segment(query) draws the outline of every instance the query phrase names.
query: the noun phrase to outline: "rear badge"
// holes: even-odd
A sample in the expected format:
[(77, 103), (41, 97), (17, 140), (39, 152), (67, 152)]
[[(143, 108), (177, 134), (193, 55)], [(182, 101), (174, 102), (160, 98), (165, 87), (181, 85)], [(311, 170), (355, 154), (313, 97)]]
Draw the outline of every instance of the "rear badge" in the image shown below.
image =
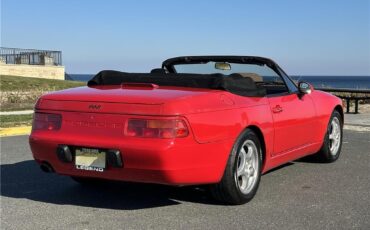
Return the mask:
[(88, 107), (89, 109), (98, 110), (101, 108), (101, 105), (97, 104), (90, 104)]

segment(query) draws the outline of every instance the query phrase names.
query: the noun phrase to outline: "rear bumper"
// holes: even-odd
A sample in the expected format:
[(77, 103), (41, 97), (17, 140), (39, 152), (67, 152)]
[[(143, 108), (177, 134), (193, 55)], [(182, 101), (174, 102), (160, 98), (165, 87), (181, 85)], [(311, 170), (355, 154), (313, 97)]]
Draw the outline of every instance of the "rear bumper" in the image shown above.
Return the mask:
[[(120, 138), (86, 136), (68, 135), (61, 135), (57, 132), (43, 131), (37, 131), (31, 133), (29, 140), (34, 159), (39, 163), (46, 162), (50, 164), (58, 174), (73, 176), (102, 178), (102, 179), (126, 181), (154, 183), (176, 185), (206, 184), (220, 182), (233, 141), (216, 142), (204, 144), (197, 143), (192, 137), (172, 139), (160, 139), (128, 138), (124, 137)], [(56, 153), (57, 146), (61, 144), (85, 147), (97, 148), (118, 149), (121, 153), (123, 164), (123, 168), (115, 168), (108, 165), (104, 172), (87, 171), (76, 169), (74, 162), (66, 163), (59, 160)]]

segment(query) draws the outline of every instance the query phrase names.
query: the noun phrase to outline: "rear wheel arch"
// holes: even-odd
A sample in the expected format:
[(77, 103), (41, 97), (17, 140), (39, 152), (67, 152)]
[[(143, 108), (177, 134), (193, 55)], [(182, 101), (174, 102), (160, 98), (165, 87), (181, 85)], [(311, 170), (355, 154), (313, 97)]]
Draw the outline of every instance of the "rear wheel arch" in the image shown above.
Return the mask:
[[(261, 167), (263, 171), (266, 163), (266, 146), (264, 136), (261, 130), (258, 126), (254, 125), (249, 125), (240, 131), (240, 132), (236, 137), (231, 148), (233, 148), (234, 145), (240, 137), (241, 136), (248, 130), (254, 131), (252, 132), (255, 133), (260, 142), (261, 147), (261, 151), (262, 161)], [(227, 161), (226, 159), (224, 166), (223, 164), (223, 172), (222, 170), (223, 174), (227, 166)], [(230, 152), (229, 151), (227, 158), (230, 156)], [(222, 178), (222, 174), (220, 179), (221, 180)]]
[[(259, 136), (262, 135), (260, 128), (253, 126), (249, 126), (242, 130), (242, 131), (237, 138), (230, 153), (223, 175), (220, 182), (216, 184), (211, 184), (209, 188), (212, 195), (216, 200), (229, 204), (243, 204), (251, 200), (254, 196), (258, 188), (263, 165), (262, 141), (265, 141)], [(243, 160), (239, 161), (242, 155), (248, 155), (252, 154)], [(248, 150), (241, 151), (244, 145), (248, 145)], [(253, 160), (253, 162), (249, 162), (247, 158)], [(252, 177), (256, 177), (251, 182)], [(246, 176), (247, 180), (242, 179)], [(238, 175), (240, 171), (242, 175)], [(241, 167), (242, 170), (238, 169)]]

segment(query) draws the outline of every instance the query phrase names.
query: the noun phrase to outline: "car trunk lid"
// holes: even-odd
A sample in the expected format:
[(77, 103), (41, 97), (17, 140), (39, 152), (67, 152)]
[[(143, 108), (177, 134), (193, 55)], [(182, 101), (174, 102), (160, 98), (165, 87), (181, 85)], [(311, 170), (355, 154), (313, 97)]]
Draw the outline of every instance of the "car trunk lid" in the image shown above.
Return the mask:
[(54, 92), (44, 95), (39, 101), (36, 106), (37, 109), (64, 111), (89, 112), (96, 113), (107, 113), (151, 115), (164, 115), (173, 114), (173, 111), (165, 111), (164, 104), (172, 104), (177, 101), (184, 101), (184, 99), (191, 97), (191, 98), (203, 96), (213, 91), (217, 92), (218, 90), (203, 89), (179, 87), (164, 87), (151, 84), (124, 84), (126, 85), (113, 86), (81, 87)]

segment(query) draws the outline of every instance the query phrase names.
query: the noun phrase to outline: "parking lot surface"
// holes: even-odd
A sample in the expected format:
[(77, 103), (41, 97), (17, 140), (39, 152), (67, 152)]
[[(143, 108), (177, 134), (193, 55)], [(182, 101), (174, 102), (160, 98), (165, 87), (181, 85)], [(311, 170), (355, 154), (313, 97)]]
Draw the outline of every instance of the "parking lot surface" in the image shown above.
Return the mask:
[(169, 186), (123, 183), (107, 184), (95, 187), (83, 187), (67, 177), (43, 173), (32, 159), (28, 143), (28, 136), (22, 136), (1, 138), (1, 229), (370, 229), (370, 132), (345, 130), (342, 154), (337, 162), (330, 164), (313, 163), (307, 160), (298, 160), (285, 165), (262, 176), (260, 187), (255, 198), (248, 204), (237, 206), (227, 206), (219, 204), (212, 200), (204, 189), (193, 187), (174, 188)]

